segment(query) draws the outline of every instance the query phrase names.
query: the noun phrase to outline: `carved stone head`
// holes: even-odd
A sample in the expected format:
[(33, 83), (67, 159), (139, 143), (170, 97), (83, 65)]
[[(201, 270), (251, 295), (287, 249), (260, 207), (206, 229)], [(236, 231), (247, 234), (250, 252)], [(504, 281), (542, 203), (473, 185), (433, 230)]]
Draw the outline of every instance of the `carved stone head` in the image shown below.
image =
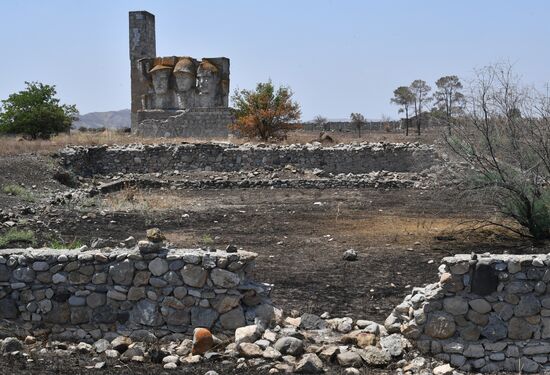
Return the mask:
[(156, 94), (166, 94), (169, 89), (169, 81), (172, 70), (170, 67), (162, 65), (157, 65), (148, 72), (152, 75), (153, 88)]
[(190, 90), (195, 87), (196, 79), (196, 70), (194, 62), (190, 58), (184, 57), (178, 61), (173, 70), (176, 81), (176, 88), (178, 92), (185, 92)]
[(214, 99), (218, 94), (219, 87), (221, 78), (218, 68), (207, 60), (203, 59), (199, 66), (197, 70), (197, 79), (198, 83), (199, 95), (207, 97)]

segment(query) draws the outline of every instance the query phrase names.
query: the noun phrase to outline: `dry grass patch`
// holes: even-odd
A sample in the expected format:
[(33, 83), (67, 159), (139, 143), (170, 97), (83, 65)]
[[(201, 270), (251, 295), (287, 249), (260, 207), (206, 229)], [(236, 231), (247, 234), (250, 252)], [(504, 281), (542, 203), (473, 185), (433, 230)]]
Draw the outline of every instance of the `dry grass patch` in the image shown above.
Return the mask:
[[(73, 132), (69, 134), (59, 134), (48, 140), (27, 140), (20, 137), (0, 136), (0, 156), (16, 155), (26, 153), (31, 153), (48, 154), (59, 150), (67, 146), (73, 145), (90, 146), (104, 145), (145, 144), (156, 144), (164, 142), (169, 143), (179, 143), (183, 142), (194, 143), (204, 142), (205, 141), (193, 138), (152, 138), (142, 137), (131, 134), (108, 130), (106, 131), (97, 133), (89, 132)], [(211, 141), (228, 141), (225, 139), (212, 139)]]
[[(361, 138), (356, 135), (358, 134), (341, 132), (327, 132), (333, 139), (335, 144), (341, 143), (346, 144), (365, 142), (385, 142), (396, 143), (417, 142), (427, 144), (433, 144), (442, 139), (440, 130), (436, 129), (429, 129), (419, 136), (414, 134), (407, 136), (403, 133), (399, 132), (388, 132), (377, 130), (362, 130)], [(283, 141), (284, 144), (303, 144), (319, 140), (319, 135), (323, 132), (297, 130), (299, 131), (289, 132), (286, 140)], [(328, 147), (334, 145), (326, 142), (323, 146)]]
[(29, 202), (34, 202), (35, 198), (31, 192), (27, 189), (26, 188), (19, 185), (13, 184), (7, 184), (2, 186), (1, 191), (5, 194), (19, 197), (23, 200)]
[[(49, 154), (71, 145), (79, 145), (83, 146), (135, 144), (182, 143), (228, 142), (238, 145), (246, 143), (258, 144), (260, 141), (234, 137), (205, 139), (189, 138), (180, 137), (176, 138), (148, 138), (110, 130), (102, 132), (79, 132), (75, 131), (69, 134), (59, 134), (48, 140), (27, 140), (21, 137), (5, 136), (0, 136), (0, 156), (5, 156), (29, 153)], [(407, 137), (401, 133), (391, 133), (380, 131), (365, 131), (360, 138), (352, 133), (329, 133), (336, 143), (379, 142), (409, 142), (432, 143), (436, 142), (440, 135), (439, 130), (429, 130), (420, 136), (412, 135)], [(318, 140), (319, 132), (299, 131), (289, 132), (287, 139), (280, 144), (303, 144)], [(334, 144), (324, 144), (324, 146), (331, 146)]]
[(503, 228), (488, 224), (482, 220), (476, 220), (466, 217), (427, 217), (382, 214), (378, 216), (360, 219), (352, 219), (344, 218), (328, 221), (322, 225), (330, 226), (332, 232), (345, 236), (349, 236), (357, 239), (361, 242), (371, 246), (388, 244), (406, 247), (412, 247), (416, 245), (429, 246), (442, 241), (457, 241), (461, 243), (494, 243), (501, 242), (503, 238), (519, 240), (515, 234)]
[(181, 210), (189, 207), (194, 201), (181, 194), (177, 194), (159, 191), (149, 192), (133, 187), (128, 187), (118, 192), (105, 196), (99, 205), (104, 209), (111, 211), (124, 211), (128, 212), (133, 211), (153, 211), (158, 212), (170, 210)]

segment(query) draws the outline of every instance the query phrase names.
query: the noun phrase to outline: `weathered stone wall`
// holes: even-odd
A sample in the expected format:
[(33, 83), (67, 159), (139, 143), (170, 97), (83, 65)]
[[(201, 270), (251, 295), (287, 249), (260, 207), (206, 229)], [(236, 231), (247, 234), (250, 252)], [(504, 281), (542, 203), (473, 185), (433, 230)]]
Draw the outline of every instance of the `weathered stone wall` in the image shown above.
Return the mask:
[[(330, 121), (325, 124), (320, 125), (310, 122), (300, 124), (303, 131), (313, 131), (322, 132), (324, 131), (350, 133), (357, 133), (357, 127), (349, 121)], [(361, 128), (361, 133), (372, 131), (391, 131), (393, 132), (401, 130), (401, 121), (367, 121)]]
[(175, 111), (161, 110), (138, 111), (138, 117), (137, 124), (132, 128), (133, 133), (139, 136), (152, 137), (181, 137), (206, 138), (227, 138), (229, 134), (228, 127), (234, 120), (233, 112), (230, 108), (218, 107), (216, 108), (195, 108), (187, 110), (173, 110)]
[(550, 366), (550, 277), (550, 255), (482, 255), (472, 258), (469, 254), (443, 258), (443, 263), (439, 269), (440, 282), (421, 288), (415, 288), (386, 320), (385, 325), (389, 332), (401, 332), (408, 338), (414, 341), (419, 349), (464, 370), (491, 373), (502, 371), (533, 373)]
[(0, 318), (7, 319), (19, 324), (31, 335), (50, 333), (62, 339), (72, 339), (99, 338), (114, 332), (126, 335), (139, 334), (147, 331), (158, 337), (176, 333), (191, 333), (194, 327), (206, 327), (218, 331), (232, 331), (238, 327), (253, 323), (256, 319), (269, 320), (274, 309), (268, 302), (269, 286), (252, 282), (249, 278), (257, 254), (243, 251), (236, 252), (171, 249), (163, 249), (154, 254), (141, 254), (138, 250), (120, 249), (87, 251), (48, 249), (23, 250), (11, 249), (0, 251)]
[(438, 155), (432, 146), (415, 144), (381, 144), (339, 145), (332, 147), (323, 147), (311, 145), (298, 145), (282, 146), (260, 145), (255, 146), (247, 145), (209, 144), (175, 144), (81, 147), (69, 147), (60, 151), (61, 163), (78, 174), (88, 176), (96, 174), (131, 173), (152, 173), (177, 170), (182, 171), (192, 170), (227, 171), (249, 170), (259, 168), (280, 168), (290, 164), (301, 169), (321, 169), (328, 173), (365, 173), (384, 170), (395, 172), (419, 172), (427, 169), (438, 163)]

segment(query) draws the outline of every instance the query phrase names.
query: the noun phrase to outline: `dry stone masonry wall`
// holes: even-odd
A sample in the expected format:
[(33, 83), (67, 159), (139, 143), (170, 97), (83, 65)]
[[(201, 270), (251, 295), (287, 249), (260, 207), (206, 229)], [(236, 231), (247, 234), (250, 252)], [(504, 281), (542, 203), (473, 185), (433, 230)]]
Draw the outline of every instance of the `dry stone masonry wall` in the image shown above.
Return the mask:
[(242, 251), (235, 252), (174, 249), (161, 248), (157, 253), (143, 254), (137, 250), (121, 249), (87, 251), (47, 249), (10, 249), (0, 251), (0, 317), (13, 321), (28, 333), (37, 336), (45, 332), (66, 340), (98, 339), (109, 332), (130, 335), (149, 331), (160, 337), (176, 333), (191, 334), (194, 327), (204, 327), (219, 331), (232, 331), (239, 327), (259, 321), (269, 322), (275, 309), (269, 304), (269, 285), (255, 283), (249, 279), (256, 254)]
[(232, 171), (247, 170), (258, 168), (280, 168), (290, 164), (301, 169), (320, 169), (329, 173), (368, 173), (374, 171), (411, 172), (420, 172), (434, 166), (439, 160), (435, 149), (431, 145), (409, 144), (364, 143), (357, 145), (339, 145), (332, 147), (323, 147), (316, 145), (292, 145), (286, 146), (264, 145), (240, 145), (202, 143), (204, 144), (171, 144), (83, 147), (79, 146), (66, 148), (60, 151), (61, 162), (67, 168), (80, 175), (91, 176), (95, 174), (106, 175), (118, 173), (153, 173), (178, 170)]
[(233, 111), (228, 108), (218, 107), (220, 108), (207, 108), (172, 111), (167, 110), (159, 111), (139, 111), (137, 115), (138, 117), (138, 123), (132, 128), (135, 135), (148, 137), (182, 137), (205, 138), (227, 138), (229, 133), (228, 126), (234, 122), (234, 118)]
[(519, 373), (532, 373), (550, 369), (550, 271), (550, 255), (486, 255), (477, 256), (461, 255), (445, 258), (439, 269), (440, 282), (421, 288), (415, 288), (386, 320), (385, 325), (389, 333), (400, 332), (413, 341), (420, 350), (448, 362), (462, 370), (489, 373), (508, 371)]

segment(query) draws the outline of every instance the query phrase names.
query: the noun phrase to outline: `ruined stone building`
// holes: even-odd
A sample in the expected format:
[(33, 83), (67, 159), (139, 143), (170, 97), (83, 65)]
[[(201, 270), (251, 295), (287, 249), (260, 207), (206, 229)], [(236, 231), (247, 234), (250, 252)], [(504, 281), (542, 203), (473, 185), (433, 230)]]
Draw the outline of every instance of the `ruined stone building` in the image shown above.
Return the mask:
[(228, 137), (228, 126), (233, 120), (232, 110), (228, 107), (230, 59), (223, 57), (197, 59), (187, 56), (156, 57), (155, 22), (154, 14), (144, 11), (129, 12), (129, 44), (131, 67), (131, 101), (132, 133), (139, 135), (157, 137)]

